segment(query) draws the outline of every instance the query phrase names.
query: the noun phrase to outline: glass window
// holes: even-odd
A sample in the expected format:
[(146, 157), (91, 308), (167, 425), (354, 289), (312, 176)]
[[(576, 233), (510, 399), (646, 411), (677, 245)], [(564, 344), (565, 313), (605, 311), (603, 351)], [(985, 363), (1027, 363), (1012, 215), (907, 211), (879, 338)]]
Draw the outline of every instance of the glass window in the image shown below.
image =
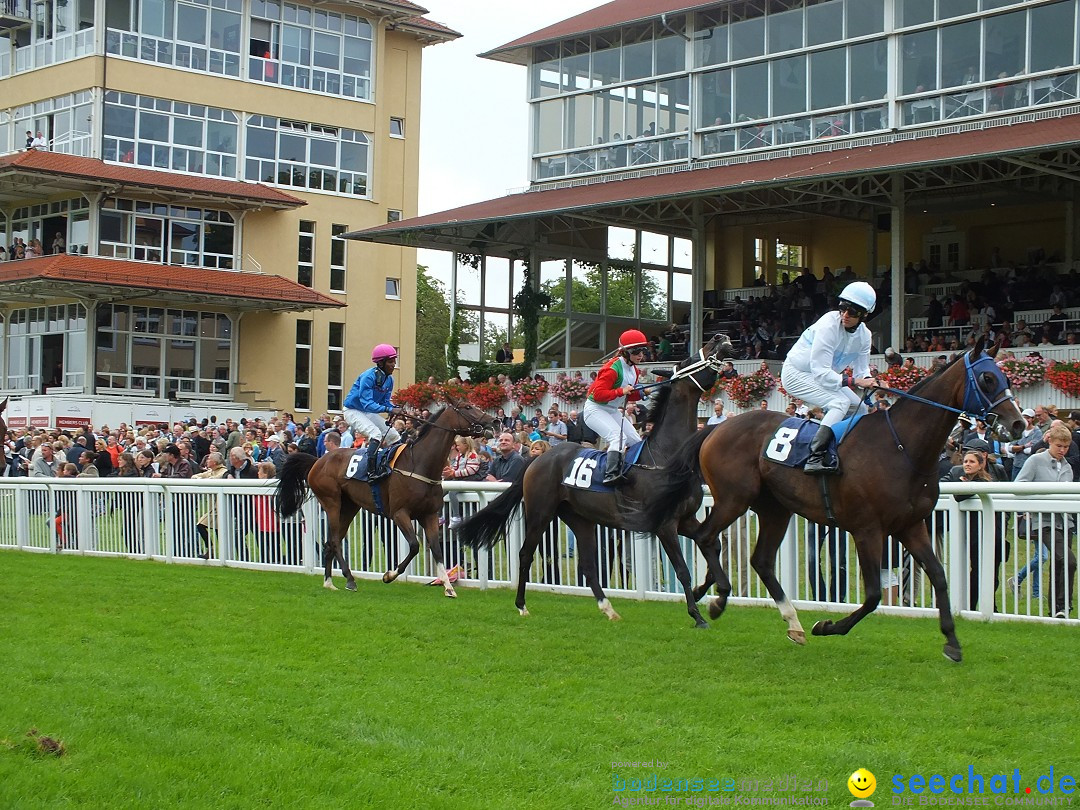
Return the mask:
[(557, 150), (562, 147), (562, 99), (547, 100), (533, 105), (536, 130), (535, 135), (535, 150), (542, 153)]
[(588, 94), (581, 94), (565, 99), (566, 125), (566, 133), (565, 142), (567, 146), (572, 148), (589, 146), (593, 141), (592, 130), (592, 97)]
[(817, 52), (810, 54), (811, 91), (811, 109), (824, 109), (843, 105), (846, 101), (846, 48), (838, 48)]
[(897, 23), (899, 27), (906, 27), (931, 22), (934, 18), (934, 0), (897, 0)]
[(623, 80), (629, 80), (650, 77), (653, 73), (653, 41), (649, 32), (640, 35), (642, 40), (628, 43), (623, 48)]
[(371, 49), (370, 41), (347, 36), (343, 41), (343, 72), (350, 75), (366, 77), (370, 75)]
[(847, 0), (845, 7), (847, 18), (847, 30), (846, 37), (851, 38), (884, 32), (884, 0)]
[(610, 84), (618, 82), (621, 76), (621, 52), (617, 35), (612, 36), (596, 35), (592, 57), (592, 82), (593, 86)]
[(901, 39), (902, 56), (902, 93), (907, 94), (937, 89), (937, 30), (930, 29), (914, 33), (903, 35)]
[(203, 144), (203, 122), (190, 119), (176, 119), (174, 123), (174, 133), (173, 138), (174, 142), (183, 145), (194, 147), (201, 147)]
[(1031, 41), (1038, 46), (1031, 49), (1030, 70), (1035, 71), (1047, 70), (1074, 64), (1074, 40), (1077, 30), (1075, 15), (1075, 2), (1063, 2), (1050, 5), (1038, 6), (1031, 9)]
[(768, 95), (769, 71), (767, 62), (737, 67), (734, 71), (735, 95), (734, 109), (736, 120), (747, 120), (768, 117)]
[(135, 135), (135, 127), (136, 111), (129, 107), (123, 107), (113, 104), (106, 104), (104, 114), (104, 128), (105, 134), (121, 138), (133, 139)]
[(701, 107), (702, 111), (701, 120), (703, 126), (720, 125), (732, 123), (732, 113), (731, 70), (722, 70), (701, 74)]
[(181, 3), (177, 9), (177, 27), (176, 36), (177, 40), (199, 44), (206, 44), (207, 10), (197, 6), (193, 6)]
[(316, 32), (314, 36), (314, 51), (313, 66), (336, 69), (340, 67), (340, 59), (341, 37), (334, 35)]
[(987, 79), (1011, 77), (1023, 71), (1025, 66), (1026, 46), (1027, 12), (1022, 10), (986, 19), (986, 36), (984, 44), (985, 58), (985, 75)]
[(948, 19), (954, 17), (975, 13), (978, 9), (978, 0), (938, 0), (938, 19)]
[(777, 14), (772, 14), (767, 17), (769, 37), (769, 53), (775, 53), (797, 49), (803, 47), (803, 12), (802, 8), (798, 8)]
[(171, 0), (142, 0), (140, 8), (141, 16), (139, 29), (142, 33), (158, 37), (171, 38), (173, 30), (173, 5)]
[(728, 33), (726, 24), (716, 21), (708, 14), (699, 14), (695, 33), (694, 42), (695, 66), (703, 66), (721, 64), (728, 60)]
[(806, 111), (806, 55), (775, 60), (772, 64), (772, 115), (779, 116)]
[(139, 137), (142, 139), (163, 142), (169, 142), (169, 120), (167, 116), (148, 112), (144, 110), (139, 114)]
[(806, 8), (806, 35), (807, 45), (812, 46), (841, 40), (843, 36), (843, 0), (832, 0), (832, 2), (822, 3)]
[(971, 22), (942, 27), (941, 32), (941, 87), (952, 87), (966, 85), (979, 81), (979, 67), (981, 60), (981, 23), (976, 20)]
[(731, 57), (732, 61), (756, 57), (764, 54), (765, 19), (760, 17), (735, 22), (731, 26)]
[(887, 89), (887, 46), (885, 40), (877, 40), (849, 46), (850, 78), (850, 98), (853, 103), (877, 100), (885, 97)]
[[(681, 71), (685, 69), (685, 47), (686, 41), (682, 36), (671, 35), (659, 37), (656, 41), (656, 75), (663, 75)], [(675, 22), (668, 20), (671, 27), (681, 31), (685, 25), (684, 21)]]

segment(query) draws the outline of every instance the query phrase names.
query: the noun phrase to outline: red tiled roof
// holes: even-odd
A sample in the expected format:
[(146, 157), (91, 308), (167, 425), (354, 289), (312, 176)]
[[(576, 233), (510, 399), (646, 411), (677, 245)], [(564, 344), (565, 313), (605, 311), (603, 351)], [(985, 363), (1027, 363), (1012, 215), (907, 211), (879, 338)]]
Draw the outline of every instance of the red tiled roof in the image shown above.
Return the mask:
[(716, 5), (719, 1), (706, 2), (690, 0), (613, 0), (613, 1), (546, 27), (482, 54), (480, 56), (505, 59), (509, 61), (525, 61), (506, 53), (546, 42), (560, 40), (595, 30), (599, 30), (659, 17), (663, 13), (673, 13), (695, 8)]
[(521, 218), (547, 213), (591, 209), (643, 200), (697, 196), (756, 186), (782, 185), (812, 178), (866, 174), (892, 169), (901, 170), (924, 165), (952, 163), (960, 160), (1030, 151), (1080, 142), (1080, 114), (934, 137), (918, 137), (882, 145), (859, 146), (815, 153), (755, 160), (712, 168), (681, 171), (625, 180), (601, 181), (573, 187), (520, 193), (359, 231), (364, 237), (425, 229), (459, 223)]
[(464, 36), (459, 32), (454, 30), (438, 22), (424, 17), (414, 16), (402, 21), (400, 25), (428, 30), (442, 34), (447, 35), (447, 38), (458, 38)]
[(255, 183), (209, 177), (180, 174), (158, 170), (106, 163), (102, 160), (40, 150), (28, 150), (0, 158), (0, 174), (9, 169), (16, 169), (20, 171), (150, 188), (161, 188), (227, 198), (249, 200), (281, 207), (297, 207), (307, 204), (304, 200), (270, 187)]
[(69, 254), (59, 254), (33, 259), (0, 262), (0, 292), (4, 285), (17, 282), (38, 281), (144, 289), (149, 292), (198, 294), (209, 300), (219, 298), (307, 305), (311, 308), (344, 307), (343, 302), (280, 276), (175, 266)]

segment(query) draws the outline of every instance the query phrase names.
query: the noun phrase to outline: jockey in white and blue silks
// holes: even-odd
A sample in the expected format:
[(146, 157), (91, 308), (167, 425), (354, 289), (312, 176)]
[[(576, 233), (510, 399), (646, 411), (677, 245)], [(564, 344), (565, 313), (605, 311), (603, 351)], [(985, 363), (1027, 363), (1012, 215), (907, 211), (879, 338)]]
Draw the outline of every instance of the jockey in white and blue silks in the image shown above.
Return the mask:
[(362, 373), (355, 382), (344, 401), (343, 417), (350, 425), (354, 435), (367, 435), (368, 481), (374, 481), (388, 473), (389, 469), (376, 471), (376, 453), (384, 438), (392, 444), (401, 438), (396, 428), (387, 427), (384, 415), (393, 409), (391, 399), (394, 382), (392, 375), (396, 365), (397, 351), (389, 344), (379, 344), (373, 349), (372, 360), (375, 365)]
[[(877, 383), (869, 374), (869, 357), (871, 346), (871, 333), (862, 321), (876, 306), (876, 292), (867, 282), (856, 281), (847, 285), (839, 296), (838, 311), (827, 313), (806, 329), (787, 355), (781, 374), (781, 381), (788, 394), (812, 406), (821, 407), (825, 412), (821, 425), (810, 446), (811, 454), (805, 466), (805, 472), (812, 474), (839, 473), (838, 462), (828, 451), (833, 438), (832, 427), (845, 418), (866, 411), (861, 395), (852, 389), (876, 387)], [(849, 366), (852, 370), (851, 380), (845, 379), (841, 373)]]

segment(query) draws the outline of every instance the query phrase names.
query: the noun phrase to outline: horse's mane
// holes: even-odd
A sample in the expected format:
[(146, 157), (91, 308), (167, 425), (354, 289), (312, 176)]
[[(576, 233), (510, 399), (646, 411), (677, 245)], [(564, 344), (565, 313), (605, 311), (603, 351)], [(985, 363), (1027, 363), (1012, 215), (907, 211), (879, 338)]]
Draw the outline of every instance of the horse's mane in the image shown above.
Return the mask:
[(413, 438), (409, 442), (409, 444), (415, 444), (421, 440), (426, 434), (432, 430), (433, 424), (444, 409), (445, 405), (432, 413), (429, 420), (423, 422)]
[(644, 405), (645, 413), (645, 420), (654, 423), (658, 421), (672, 394), (672, 386), (670, 383), (658, 387), (650, 394)]
[(966, 356), (967, 351), (960, 353), (944, 366), (923, 378), (910, 389), (908, 393), (918, 394), (922, 388), (929, 384), (953, 365), (961, 360)]

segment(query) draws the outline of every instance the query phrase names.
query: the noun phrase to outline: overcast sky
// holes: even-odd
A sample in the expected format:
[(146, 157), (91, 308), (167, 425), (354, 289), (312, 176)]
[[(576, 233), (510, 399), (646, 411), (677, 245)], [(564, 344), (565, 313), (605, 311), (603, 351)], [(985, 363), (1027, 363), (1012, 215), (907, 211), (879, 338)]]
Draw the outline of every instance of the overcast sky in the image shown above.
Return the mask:
[[(522, 190), (528, 185), (526, 68), (481, 58), (476, 55), (602, 4), (597, 0), (546, 0), (537, 3), (484, 0), (417, 0), (430, 11), (426, 16), (464, 34), (458, 41), (426, 47), (423, 56), (419, 200), (419, 214), (427, 214), (504, 195), (510, 190)], [(420, 250), (419, 263), (428, 265), (435, 277), (449, 282), (450, 253)]]

